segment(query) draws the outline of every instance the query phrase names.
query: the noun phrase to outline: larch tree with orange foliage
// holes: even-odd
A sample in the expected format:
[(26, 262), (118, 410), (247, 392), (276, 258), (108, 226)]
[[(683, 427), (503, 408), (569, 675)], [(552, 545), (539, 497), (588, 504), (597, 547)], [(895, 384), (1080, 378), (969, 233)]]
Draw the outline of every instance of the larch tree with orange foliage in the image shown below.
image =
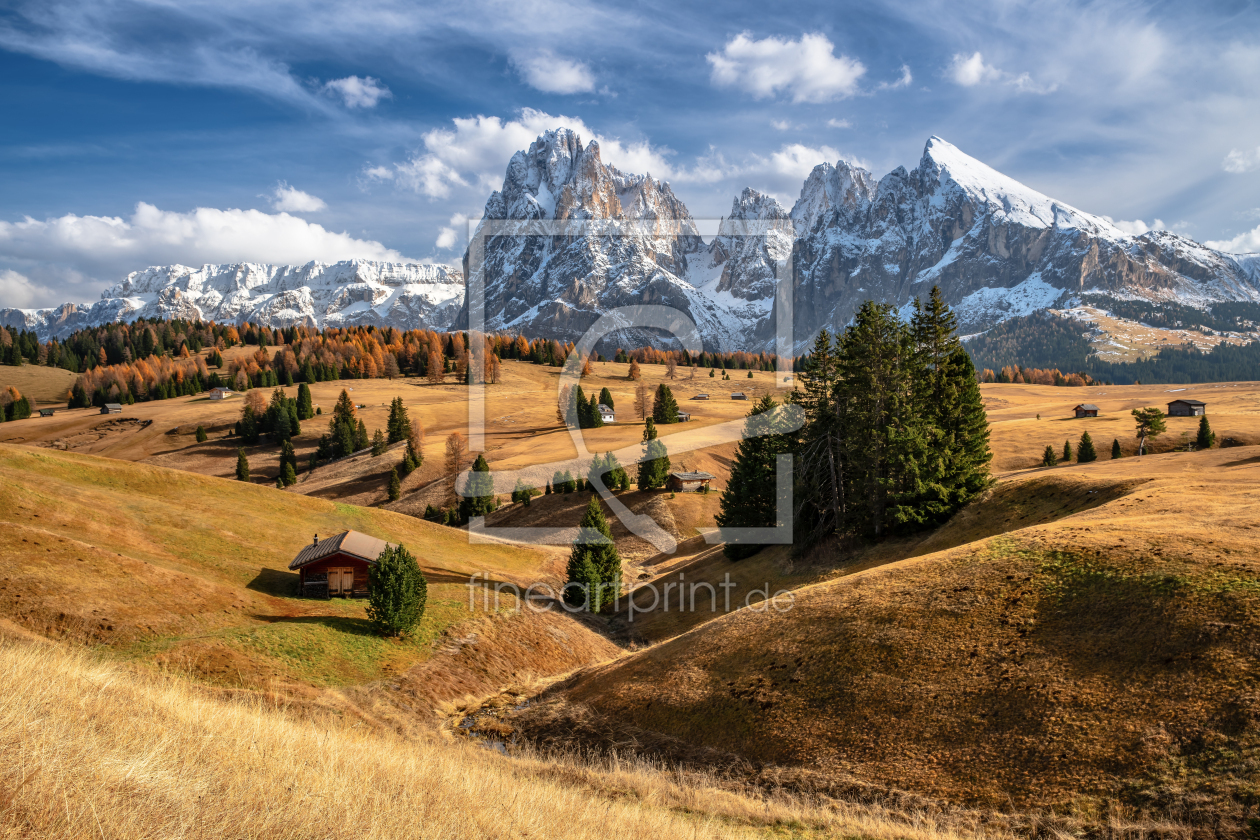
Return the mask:
[(628, 379), (636, 381), (641, 378), (641, 371), (637, 361), (633, 359), (631, 359), (628, 375)]
[(458, 503), (456, 484), (458, 476), (463, 470), (467, 461), (467, 443), (461, 432), (455, 431), (448, 435), (445, 445), (445, 474), (452, 480), (447, 496), (448, 507)]

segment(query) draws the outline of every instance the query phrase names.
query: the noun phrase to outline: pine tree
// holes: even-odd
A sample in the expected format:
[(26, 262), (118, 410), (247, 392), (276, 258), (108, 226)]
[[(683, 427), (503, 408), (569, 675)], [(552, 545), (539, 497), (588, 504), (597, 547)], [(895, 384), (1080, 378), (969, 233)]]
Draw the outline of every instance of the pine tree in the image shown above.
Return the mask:
[(484, 516), (496, 509), (495, 498), (493, 491), (493, 479), (490, 475), (490, 469), (483, 453), (479, 454), (472, 467), (460, 506), (460, 516), (466, 522), (475, 517)]
[(1136, 437), (1140, 439), (1139, 448), (1139, 455), (1144, 455), (1146, 450), (1146, 441), (1148, 437), (1153, 439), (1166, 430), (1163, 413), (1157, 408), (1133, 409), (1131, 413), (1136, 423)]
[(370, 441), (366, 427), (363, 421), (359, 419), (354, 442), (354, 451), (359, 451), (369, 448)]
[(198, 443), (204, 443), (208, 440), (208, 436), (204, 426), (198, 425), (196, 432), (196, 439)]
[[(720, 499), (720, 511), (716, 518), (717, 525), (722, 528), (774, 527), (777, 523), (777, 455), (786, 450), (785, 441), (768, 420), (777, 404), (767, 395), (754, 404), (745, 422), (742, 439), (738, 445), (728, 481)], [(724, 546), (724, 555), (732, 560), (739, 560), (753, 555), (762, 549), (764, 545), (728, 542)]]
[(653, 403), (653, 418), (657, 424), (672, 424), (678, 422), (678, 406), (669, 386), (663, 383), (658, 386)]
[(1204, 450), (1212, 448), (1215, 445), (1216, 437), (1215, 433), (1211, 430), (1207, 415), (1201, 416), (1195, 444), (1197, 450)]
[(598, 612), (612, 604), (620, 592), (622, 571), (620, 559), (598, 496), (592, 496), (579, 527), (579, 541), (574, 543), (567, 567), (568, 581), (563, 592), (566, 602), (574, 606), (583, 605), (590, 611)]
[(1058, 461), (1054, 449), (1051, 445), (1047, 445), (1043, 455), (1042, 467), (1052, 467), (1057, 466)]
[(611, 393), (607, 387), (603, 387), (599, 396), (599, 402), (611, 409), (615, 409), (615, 405)]
[(238, 449), (238, 459), (236, 469), (236, 480), (246, 482), (250, 481), (250, 471), (248, 461), (243, 449)]
[(1065, 464), (1071, 462), (1073, 455), (1072, 448), (1069, 440), (1065, 440), (1062, 457), (1061, 459)]
[(591, 413), (591, 403), (586, 397), (581, 386), (579, 384), (572, 393), (572, 399), (578, 427), (582, 429), (591, 428), (593, 424)]
[(395, 397), (391, 404), (389, 418), (387, 423), (388, 443), (393, 444), (408, 439), (411, 429), (411, 423), (405, 406), (401, 397)]
[(648, 417), (643, 437), (645, 447), (638, 471), (637, 485), (640, 490), (654, 489), (662, 487), (666, 484), (671, 466), (666, 447), (658, 438), (658, 433), (653, 419)]
[(589, 400), (587, 417), (588, 416), (590, 428), (601, 428), (605, 425), (598, 407), (597, 399), (593, 394)]
[(369, 589), (367, 617), (379, 634), (390, 636), (398, 636), (408, 633), (416, 627), (423, 615), (427, 600), (427, 582), (414, 556), (402, 546), (388, 545), (369, 569)]
[(1091, 437), (1087, 431), (1084, 431), (1079, 441), (1076, 455), (1078, 463), (1089, 463), (1097, 460), (1097, 455)]
[(378, 428), (373, 434), (371, 441), (371, 453), (372, 457), (377, 457), (386, 451), (388, 445), (384, 433)]
[(302, 382), (298, 387), (297, 400), (297, 411), (299, 420), (307, 420), (311, 419), (315, 416), (311, 391), (306, 382)]
[(401, 482), (398, 473), (397, 468), (393, 468), (391, 472), (387, 490), (388, 500), (391, 502), (397, 501), (401, 494)]
[(296, 476), (295, 469), (292, 463), (284, 463), (281, 468), (280, 479), (283, 486), (286, 487), (294, 485), (297, 481)]
[(1113, 439), (1113, 444), (1111, 450), (1111, 459), (1117, 459), (1122, 457), (1122, 451), (1118, 439)]

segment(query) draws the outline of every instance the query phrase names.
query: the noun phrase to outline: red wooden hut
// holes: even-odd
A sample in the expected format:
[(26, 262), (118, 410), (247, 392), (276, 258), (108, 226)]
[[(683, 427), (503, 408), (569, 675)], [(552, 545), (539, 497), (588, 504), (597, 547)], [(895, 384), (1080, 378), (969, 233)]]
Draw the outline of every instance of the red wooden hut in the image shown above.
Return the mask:
[(317, 534), (312, 544), (305, 547), (289, 565), (289, 569), (298, 571), (300, 577), (299, 592), (304, 597), (327, 598), (337, 595), (348, 597), (365, 597), (369, 590), (368, 568), (375, 563), (389, 543), (356, 531), (347, 531), (320, 541)]

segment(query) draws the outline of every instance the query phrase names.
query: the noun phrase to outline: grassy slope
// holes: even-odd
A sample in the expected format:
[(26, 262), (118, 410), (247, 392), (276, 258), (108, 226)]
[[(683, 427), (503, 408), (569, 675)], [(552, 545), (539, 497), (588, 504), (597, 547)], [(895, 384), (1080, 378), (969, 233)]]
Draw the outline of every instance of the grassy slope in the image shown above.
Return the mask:
[[(76, 454), (0, 446), (0, 559), (5, 571), (0, 583), (0, 617), (49, 635), (81, 638), (121, 653), (195, 672), (215, 682), (255, 686), (278, 681), (317, 686), (347, 685), (402, 672), (434, 655), (434, 640), (473, 617), (464, 583), (472, 572), (483, 571), (496, 580), (534, 580), (552, 556), (526, 548), (491, 545), (469, 546), (463, 533), (386, 511), (356, 507), (216, 478)], [(313, 534), (329, 535), (348, 527), (406, 545), (419, 559), (430, 581), (428, 610), (417, 635), (406, 643), (382, 640), (369, 632), (362, 600), (309, 601), (293, 597), (297, 577), (286, 565)], [(574, 643), (573, 664), (606, 649), (598, 637)], [(572, 666), (563, 656), (552, 665), (559, 671)]]
[(979, 523), (959, 522), (980, 540), (798, 590), (795, 608), (784, 613), (741, 610), (643, 652), (588, 670), (524, 713), (518, 724), (538, 737), (553, 738), (568, 728), (611, 743), (631, 739), (679, 756), (712, 749), (809, 777), (809, 783), (850, 790), (870, 784), (980, 805), (1049, 804), (1086, 813), (1108, 797), (1200, 822), (1215, 813), (1237, 818), (1260, 765), (1260, 709), (1254, 694), (1254, 658), (1260, 646), (1260, 564), (1256, 561), (1254, 529), (1260, 520), (1260, 470), (1255, 449), (1153, 456), (1054, 471), (1060, 500), (1044, 498), (1045, 483), (1026, 482), (1027, 499), (1006, 498), (992, 512), (1004, 520), (1027, 507), (1055, 511), (1071, 500), (1066, 486), (1078, 481), (1085, 496), (1110, 486), (1105, 503), (1000, 537), (988, 537)]

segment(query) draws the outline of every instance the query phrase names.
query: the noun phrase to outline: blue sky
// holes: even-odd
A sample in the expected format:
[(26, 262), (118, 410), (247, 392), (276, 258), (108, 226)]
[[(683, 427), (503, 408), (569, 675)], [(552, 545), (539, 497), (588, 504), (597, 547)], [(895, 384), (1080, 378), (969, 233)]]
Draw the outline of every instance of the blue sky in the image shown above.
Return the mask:
[(152, 264), (251, 261), (293, 262), (354, 256), (447, 262), (461, 253), (465, 218), (478, 215), (511, 155), (545, 128), (568, 125), (600, 140), (605, 161), (667, 179), (696, 217), (719, 217), (744, 185), (770, 192), (790, 207), (812, 165), (844, 157), (883, 175), (900, 164), (912, 168), (933, 133), (1033, 188), (1087, 211), (1110, 216), (1136, 231), (1157, 225), (1234, 250), (1260, 251), (1260, 9), (1255, 2), (1138, 3), (918, 2), (792, 4), (663, 2), (637, 5), (505, 2), (430, 5), (376, 0), (352, 3), (119, 0), (7, 0), (0, 13), (0, 307), (93, 300), (127, 272)]

